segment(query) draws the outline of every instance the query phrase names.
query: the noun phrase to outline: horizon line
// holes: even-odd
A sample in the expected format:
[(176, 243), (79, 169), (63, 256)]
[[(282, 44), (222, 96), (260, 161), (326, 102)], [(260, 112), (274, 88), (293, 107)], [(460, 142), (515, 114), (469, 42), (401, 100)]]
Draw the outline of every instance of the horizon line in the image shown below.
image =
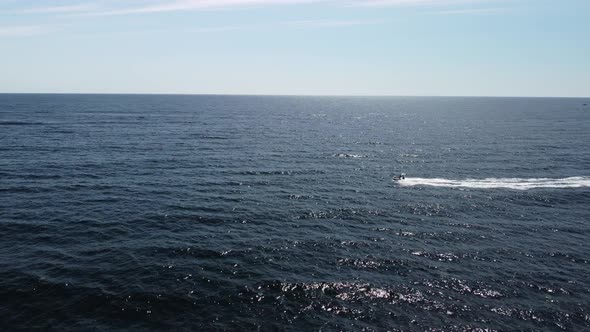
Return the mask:
[(218, 96), (269, 97), (340, 97), (344, 98), (348, 97), (359, 98), (405, 98), (409, 97), (414, 98), (521, 98), (574, 99), (585, 99), (590, 98), (590, 96), (538, 96), (516, 95), (401, 95), (374, 95), (352, 94), (348, 95), (342, 94), (279, 94), (237, 93), (151, 93), (131, 92), (133, 93), (123, 92), (120, 93), (116, 92), (0, 92), (0, 95), (89, 95), (118, 95), (123, 96), (127, 95), (132, 96)]

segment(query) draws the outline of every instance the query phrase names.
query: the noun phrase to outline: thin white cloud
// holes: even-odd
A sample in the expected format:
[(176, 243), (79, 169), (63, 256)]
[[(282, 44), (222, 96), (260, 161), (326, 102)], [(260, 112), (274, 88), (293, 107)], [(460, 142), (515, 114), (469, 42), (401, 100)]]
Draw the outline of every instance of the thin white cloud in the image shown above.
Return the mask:
[(329, 3), (350, 6), (364, 6), (368, 7), (389, 6), (446, 5), (480, 2), (490, 0), (347, 0), (343, 1), (331, 0), (175, 0), (173, 1), (163, 1), (153, 4), (135, 7), (123, 8), (98, 12), (88, 13), (91, 15), (121, 15), (153, 13), (196, 10), (218, 9), (222, 9), (242, 7), (257, 7), (275, 5), (298, 5), (324, 3)]
[(485, 2), (490, 0), (356, 0), (351, 3), (356, 6), (373, 7), (404, 6), (438, 6), (461, 5), (473, 3), (480, 3)]
[(198, 33), (219, 32), (241, 31), (263, 29), (265, 30), (270, 29), (310, 29), (315, 28), (319, 29), (324, 28), (333, 28), (364, 25), (376, 25), (386, 23), (382, 20), (346, 20), (324, 19), (320, 19), (316, 20), (295, 20), (264, 24), (240, 25), (232, 26), (204, 27), (200, 27), (192, 29), (189, 31)]
[(231, 31), (236, 31), (251, 30), (257, 28), (258, 26), (251, 25), (251, 26), (246, 25), (238, 26), (240, 25), (236, 26), (226, 26), (200, 27), (189, 30), (192, 32), (201, 33), (228, 32)]
[(59, 6), (43, 7), (23, 9), (20, 13), (70, 14), (78, 16), (107, 16), (141, 14), (170, 12), (204, 10), (225, 9), (251, 7), (257, 7), (285, 5), (331, 4), (341, 6), (370, 7), (437, 6), (464, 5), (494, 0), (174, 0), (170, 1), (156, 0), (148, 2), (142, 1), (114, 1), (96, 0), (94, 2), (63, 5)]
[(5, 27), (0, 26), (0, 38), (5, 37), (27, 37), (46, 34), (51, 32), (55, 30), (55, 28), (46, 26), (36, 25), (29, 25), (27, 26), (3, 26)]
[(174, 1), (162, 2), (155, 4), (143, 6), (118, 9), (106, 11), (89, 13), (87, 14), (101, 16), (139, 14), (184, 11), (197, 10), (220, 9), (243, 7), (249, 7), (275, 5), (296, 5), (326, 2), (332, 2), (329, 0), (176, 0)]
[(495, 13), (506, 12), (510, 10), (507, 8), (479, 8), (477, 9), (467, 9), (453, 10), (449, 10), (430, 12), (427, 14), (436, 15), (457, 15), (480, 14)]
[(320, 20), (307, 20), (287, 21), (282, 24), (290, 27), (303, 28), (319, 28), (342, 27), (352, 26), (367, 25), (375, 25), (384, 23), (380, 20), (343, 20), (325, 19)]
[(19, 12), (24, 13), (40, 13), (44, 14), (53, 13), (66, 13), (85, 12), (93, 10), (99, 8), (97, 4), (78, 4), (76, 5), (69, 5), (46, 7), (41, 7), (26, 9)]

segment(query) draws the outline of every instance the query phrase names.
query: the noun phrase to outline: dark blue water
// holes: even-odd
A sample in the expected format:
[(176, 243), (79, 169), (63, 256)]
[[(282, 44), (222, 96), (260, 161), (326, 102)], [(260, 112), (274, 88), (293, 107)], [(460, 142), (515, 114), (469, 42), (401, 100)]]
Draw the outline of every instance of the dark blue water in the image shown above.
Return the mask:
[[(4, 330), (35, 329), (70, 330), (368, 330), (455, 331), (498, 330), (590, 330), (590, 110), (581, 99), (249, 97), (232, 96), (19, 95), (0, 95), (0, 325)], [(407, 172), (407, 182), (395, 183), (392, 176)]]

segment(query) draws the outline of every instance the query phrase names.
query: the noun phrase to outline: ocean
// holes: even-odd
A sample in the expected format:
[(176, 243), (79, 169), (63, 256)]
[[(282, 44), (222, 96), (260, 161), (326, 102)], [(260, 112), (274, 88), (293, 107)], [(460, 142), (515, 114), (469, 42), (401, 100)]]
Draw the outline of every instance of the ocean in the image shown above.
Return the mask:
[[(533, 98), (320, 97), (137, 95), (51, 95), (1, 94), (0, 101), (0, 324), (2, 330), (117, 331), (173, 330), (240, 331), (578, 331), (590, 330), (590, 107), (585, 99)], [(406, 172), (406, 180), (391, 180)]]

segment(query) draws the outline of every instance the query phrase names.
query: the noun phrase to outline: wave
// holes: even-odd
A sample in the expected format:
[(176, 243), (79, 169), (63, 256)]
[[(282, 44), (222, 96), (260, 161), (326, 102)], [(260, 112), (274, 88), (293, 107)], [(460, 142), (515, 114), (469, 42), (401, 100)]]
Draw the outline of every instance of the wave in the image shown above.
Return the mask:
[(436, 187), (459, 188), (494, 189), (503, 189), (526, 190), (538, 188), (577, 188), (590, 187), (590, 177), (583, 176), (581, 177), (570, 177), (558, 179), (546, 178), (498, 178), (470, 179), (456, 180), (440, 178), (419, 178), (407, 177), (403, 180), (398, 182), (400, 186), (431, 186)]
[(5, 126), (18, 126), (37, 125), (43, 125), (43, 123), (37, 122), (18, 121), (6, 121), (2, 120), (4, 121), (0, 121), (0, 125)]

